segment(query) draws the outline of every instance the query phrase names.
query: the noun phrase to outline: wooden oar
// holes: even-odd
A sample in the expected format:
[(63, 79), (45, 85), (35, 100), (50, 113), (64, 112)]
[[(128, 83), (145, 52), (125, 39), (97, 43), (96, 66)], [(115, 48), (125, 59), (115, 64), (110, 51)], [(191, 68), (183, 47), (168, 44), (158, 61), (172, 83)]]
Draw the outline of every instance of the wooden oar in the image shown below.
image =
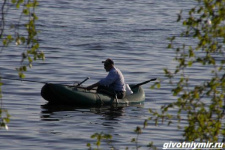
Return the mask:
[(135, 88), (148, 83), (152, 81), (158, 80), (156, 79), (158, 78), (155, 78), (148, 80), (141, 83), (135, 85), (130, 88)]

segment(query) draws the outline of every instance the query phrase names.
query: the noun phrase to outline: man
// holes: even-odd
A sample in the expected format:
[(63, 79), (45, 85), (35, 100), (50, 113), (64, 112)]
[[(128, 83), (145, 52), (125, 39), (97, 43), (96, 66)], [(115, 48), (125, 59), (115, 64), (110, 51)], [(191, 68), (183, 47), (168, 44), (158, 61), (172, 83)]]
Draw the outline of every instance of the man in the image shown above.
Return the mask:
[(101, 62), (104, 63), (104, 67), (107, 73), (108, 72), (109, 72), (107, 76), (96, 83), (87, 87), (87, 90), (90, 90), (94, 88), (94, 87), (98, 87), (97, 92), (100, 92), (109, 93), (113, 94), (117, 96), (117, 98), (121, 99), (125, 97), (126, 89), (125, 84), (124, 77), (120, 70), (115, 67), (114, 64), (113, 60), (108, 58), (104, 61)]

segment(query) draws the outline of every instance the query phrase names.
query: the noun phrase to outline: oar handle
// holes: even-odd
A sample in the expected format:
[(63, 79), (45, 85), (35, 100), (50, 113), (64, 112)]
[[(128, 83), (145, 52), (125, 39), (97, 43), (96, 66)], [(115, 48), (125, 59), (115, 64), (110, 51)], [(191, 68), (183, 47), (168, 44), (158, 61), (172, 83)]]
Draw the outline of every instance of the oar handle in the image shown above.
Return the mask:
[(89, 77), (87, 77), (87, 78), (78, 84), (77, 86), (79, 86), (89, 79), (91, 78)]
[(135, 85), (130, 88), (135, 88), (141, 86), (141, 85), (149, 83), (149, 82), (157, 80), (157, 78), (153, 78), (153, 79), (148, 80), (141, 83)]

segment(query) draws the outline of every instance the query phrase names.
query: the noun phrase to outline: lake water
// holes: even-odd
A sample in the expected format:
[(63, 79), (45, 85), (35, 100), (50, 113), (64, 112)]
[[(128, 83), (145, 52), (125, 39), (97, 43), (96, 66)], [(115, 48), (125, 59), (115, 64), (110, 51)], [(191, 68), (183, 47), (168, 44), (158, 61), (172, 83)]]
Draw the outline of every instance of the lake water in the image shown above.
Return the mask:
[[(168, 37), (174, 35), (178, 35), (182, 29), (180, 25), (176, 22), (177, 16), (181, 9), (186, 10), (192, 7), (195, 2), (184, 0), (117, 0), (110, 1), (104, 0), (94, 0), (90, 1), (84, 0), (62, 0), (64, 1), (54, 0), (50, 1), (44, 0), (40, 0), (40, 5), (37, 10), (39, 18), (38, 24), (38, 28), (41, 32), (39, 35), (41, 49), (45, 52), (46, 59), (44, 62), (40, 61), (34, 63), (33, 68), (26, 73), (27, 79), (42, 82), (72, 83), (81, 81), (87, 77), (92, 78), (83, 84), (88, 85), (96, 82), (107, 74), (104, 70), (101, 61), (110, 58), (114, 59), (116, 65), (123, 73), (127, 83), (139, 83), (154, 78), (164, 78), (163, 68), (172, 68), (176, 65), (172, 60), (174, 56), (173, 52), (167, 49)], [(153, 90), (149, 88), (152, 83), (143, 86), (146, 94), (146, 101), (144, 105), (119, 108), (108, 107), (82, 108), (74, 106), (48, 106), (46, 101), (39, 95), (43, 84), (7, 80), (3, 80), (4, 84), (2, 88), (3, 92), (3, 107), (9, 111), (11, 118), (8, 131), (0, 130), (0, 148), (6, 150), (22, 150), (26, 149), (33, 150), (38, 150), (63, 149), (68, 150), (87, 149), (86, 144), (90, 143), (95, 147), (92, 143), (97, 142), (89, 137), (95, 133), (107, 133), (113, 135), (112, 145), (117, 149), (124, 149), (127, 147), (135, 149), (136, 145), (130, 142), (132, 138), (137, 138), (134, 129), (138, 126), (142, 126), (144, 120), (149, 117), (148, 109), (151, 108), (157, 110), (162, 106), (174, 100), (170, 92), (171, 88), (166, 82), (162, 84), (160, 89)], [(157, 126), (154, 125), (154, 121), (149, 121), (149, 125), (139, 137), (139, 141), (140, 149), (149, 149), (146, 147), (151, 140), (158, 148), (162, 148), (164, 142), (177, 141), (182, 140), (182, 130), (177, 130), (177, 124), (175, 123), (170, 126), (161, 123)], [(17, 73), (14, 68), (20, 64), (20, 57), (21, 51), (15, 50), (12, 45), (11, 49), (4, 50), (0, 55), (0, 70), (1, 76), (6, 77), (16, 78)], [(109, 149), (111, 146), (103, 142), (101, 146), (102, 149)]]

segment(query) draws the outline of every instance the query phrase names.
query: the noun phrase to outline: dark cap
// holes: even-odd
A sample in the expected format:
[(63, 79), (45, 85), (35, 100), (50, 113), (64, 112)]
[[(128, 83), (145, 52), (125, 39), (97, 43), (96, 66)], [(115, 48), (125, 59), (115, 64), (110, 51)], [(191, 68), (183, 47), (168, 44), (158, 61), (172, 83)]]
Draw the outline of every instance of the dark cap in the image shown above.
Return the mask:
[(114, 65), (114, 61), (111, 59), (109, 58), (104, 61), (101, 62), (103, 63), (110, 64)]

